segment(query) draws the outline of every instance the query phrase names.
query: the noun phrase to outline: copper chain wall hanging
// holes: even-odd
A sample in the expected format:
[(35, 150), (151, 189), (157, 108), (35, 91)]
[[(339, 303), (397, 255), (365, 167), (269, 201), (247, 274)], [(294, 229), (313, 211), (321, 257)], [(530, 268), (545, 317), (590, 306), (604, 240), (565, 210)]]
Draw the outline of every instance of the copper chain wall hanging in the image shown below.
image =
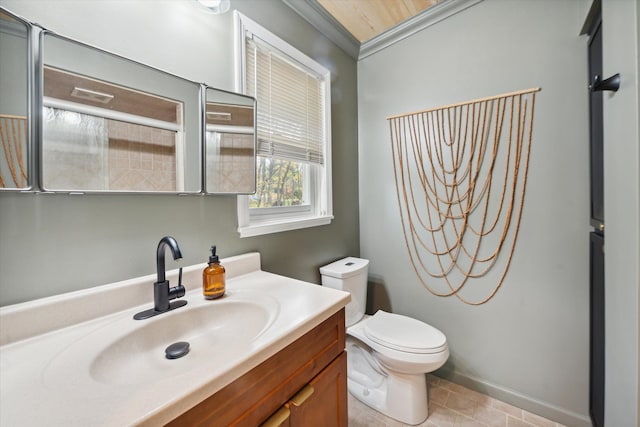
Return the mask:
[[(388, 117), (396, 188), (405, 242), (413, 268), (423, 286), (435, 295), (444, 297), (454, 295), (467, 304), (480, 305), (492, 298), (501, 286), (507, 273), (514, 250), (523, 208), (531, 144), (535, 95), (541, 88), (525, 90), (427, 110)], [(496, 280), (488, 292), (484, 291), (478, 298), (479, 289), (471, 289), (475, 284), (470, 280), (488, 276), (492, 276)], [(462, 296), (463, 287), (471, 296)]]
[(25, 148), (27, 137), (27, 118), (22, 116), (16, 116), (0, 114), (0, 138), (4, 154), (9, 171), (10, 178), (2, 176), (2, 171), (0, 168), (0, 188), (21, 188), (26, 186), (27, 176), (24, 160), (27, 154)]

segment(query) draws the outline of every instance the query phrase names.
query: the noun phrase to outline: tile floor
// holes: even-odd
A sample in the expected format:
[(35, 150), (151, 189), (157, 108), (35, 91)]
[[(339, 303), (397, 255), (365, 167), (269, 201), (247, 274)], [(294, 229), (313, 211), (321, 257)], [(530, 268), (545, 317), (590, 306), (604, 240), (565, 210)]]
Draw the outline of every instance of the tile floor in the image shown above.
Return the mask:
[[(430, 374), (427, 376), (429, 384), (429, 418), (419, 427), (563, 427), (562, 425), (472, 390), (466, 388)], [(406, 427), (402, 423), (387, 417), (368, 407), (349, 394), (349, 427)]]

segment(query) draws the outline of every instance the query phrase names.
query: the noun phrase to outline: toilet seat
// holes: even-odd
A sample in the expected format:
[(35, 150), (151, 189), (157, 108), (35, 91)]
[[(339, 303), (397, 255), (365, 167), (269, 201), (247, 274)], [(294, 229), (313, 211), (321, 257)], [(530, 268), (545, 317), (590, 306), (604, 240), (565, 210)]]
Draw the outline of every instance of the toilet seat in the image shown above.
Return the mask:
[(376, 343), (382, 346), (399, 351), (420, 354), (433, 354), (445, 351), (447, 348), (446, 338), (444, 334), (435, 328), (416, 319), (401, 315), (386, 312), (382, 310), (378, 310), (374, 315), (370, 317), (364, 325), (364, 332), (367, 338)]

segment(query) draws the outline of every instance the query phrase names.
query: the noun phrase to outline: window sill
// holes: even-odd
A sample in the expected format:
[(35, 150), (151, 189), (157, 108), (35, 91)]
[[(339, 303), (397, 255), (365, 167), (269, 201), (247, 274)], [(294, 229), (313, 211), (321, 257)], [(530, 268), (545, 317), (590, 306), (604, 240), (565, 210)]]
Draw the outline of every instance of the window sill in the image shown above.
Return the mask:
[(322, 216), (302, 218), (293, 219), (289, 219), (285, 221), (275, 221), (256, 223), (247, 226), (237, 227), (241, 238), (250, 237), (281, 232), (330, 224), (334, 216), (329, 215), (327, 216)]

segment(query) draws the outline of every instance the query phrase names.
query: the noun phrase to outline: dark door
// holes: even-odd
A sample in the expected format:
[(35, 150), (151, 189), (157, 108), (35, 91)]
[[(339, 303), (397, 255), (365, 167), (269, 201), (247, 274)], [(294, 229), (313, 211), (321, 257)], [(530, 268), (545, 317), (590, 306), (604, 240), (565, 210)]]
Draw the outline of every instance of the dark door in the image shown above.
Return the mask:
[[(603, 155), (603, 91), (589, 91), (590, 109), (590, 207), (591, 224), (595, 229), (590, 234), (590, 370), (589, 411), (593, 426), (598, 427), (604, 427), (605, 398), (604, 394), (605, 380), (605, 297), (604, 220), (604, 178)], [(596, 75), (602, 77), (603, 66), (602, 23), (600, 0), (594, 0), (590, 13), (588, 54), (589, 68), (588, 85), (593, 84)]]
[[(591, 217), (592, 225), (598, 230), (603, 229), (604, 221), (604, 191), (603, 156), (603, 91), (590, 91), (590, 178), (591, 200)], [(589, 84), (593, 83), (595, 75), (602, 76), (603, 67), (602, 62), (602, 40), (601, 29), (602, 23), (600, 18), (591, 35), (589, 42)]]
[(590, 237), (590, 351), (590, 402), (589, 409), (592, 422), (595, 427), (604, 427), (604, 389), (605, 383), (604, 356), (605, 332), (604, 327), (605, 323), (604, 314), (604, 236), (596, 232), (591, 232)]

